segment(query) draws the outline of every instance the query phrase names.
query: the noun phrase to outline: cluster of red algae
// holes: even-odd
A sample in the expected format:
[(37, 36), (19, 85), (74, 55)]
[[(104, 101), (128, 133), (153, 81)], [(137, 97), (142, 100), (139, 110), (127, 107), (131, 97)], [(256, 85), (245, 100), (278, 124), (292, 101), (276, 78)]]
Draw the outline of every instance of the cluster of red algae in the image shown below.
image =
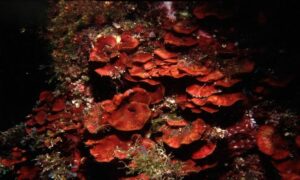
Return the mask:
[(299, 135), (295, 136), (294, 142), (289, 142), (289, 140), (279, 133), (275, 125), (264, 125), (259, 127), (256, 137), (258, 149), (264, 154), (270, 157), (274, 166), (278, 171), (282, 179), (296, 179), (300, 178), (299, 171), (300, 170), (299, 157), (293, 157), (294, 152), (292, 152), (294, 147), (299, 150), (299, 139)]
[[(101, 77), (109, 77), (113, 82), (117, 79), (127, 84), (125, 92), (117, 94), (110, 100), (105, 100), (96, 105), (102, 114), (97, 121), (96, 127), (102, 127), (109, 126), (116, 130), (116, 135), (120, 132), (124, 132), (128, 135), (138, 133), (143, 137), (158, 143), (162, 142), (173, 150), (182, 148), (194, 147), (196, 143), (203, 142), (199, 146), (193, 149), (191, 153), (186, 155), (185, 160), (190, 155), (188, 162), (198, 163), (207, 158), (213, 156), (218, 144), (218, 140), (224, 138), (228, 139), (228, 150), (233, 152), (232, 156), (237, 156), (250, 149), (257, 147), (260, 151), (276, 160), (287, 159), (291, 155), (286, 149), (287, 143), (278, 136), (273, 136), (274, 130), (267, 126), (262, 126), (257, 129), (257, 125), (251, 111), (247, 112), (237, 123), (224, 130), (207, 124), (208, 119), (201, 119), (202, 115), (218, 113), (223, 107), (227, 108), (233, 106), (240, 101), (245, 103), (240, 105), (245, 107), (249, 98), (236, 86), (243, 81), (244, 76), (252, 72), (256, 64), (243, 55), (243, 50), (238, 48), (233, 42), (220, 43), (214, 36), (200, 28), (198, 21), (210, 16), (219, 19), (227, 19), (230, 15), (223, 12), (213, 11), (209, 4), (203, 3), (193, 9), (194, 17), (175, 20), (163, 19), (161, 23), (161, 29), (158, 31), (143, 24), (136, 24), (130, 28), (125, 30), (120, 29), (110, 34), (100, 34), (94, 39), (93, 48), (90, 54), (90, 61), (99, 65), (94, 71)], [(98, 162), (107, 162), (107, 156), (99, 160), (98, 155), (103, 153), (101, 148), (95, 151), (96, 146), (91, 146), (90, 152)], [(229, 54), (234, 57), (219, 69), (217, 59), (223, 54)], [(199, 118), (171, 118), (167, 115), (174, 112), (179, 116), (183, 113), (189, 113)], [(161, 123), (154, 133), (151, 129), (152, 121), (161, 117)], [(110, 144), (110, 153), (114, 152), (122, 141), (118, 139), (113, 148)], [(294, 177), (294, 173), (289, 176), (284, 173), (275, 165), (282, 177)], [(123, 159), (125, 157), (111, 154), (109, 159)], [(266, 84), (277, 87), (284, 87), (271, 82), (264, 80)], [(207, 166), (211, 169), (219, 162), (215, 161), (213, 166)], [(202, 170), (200, 166), (194, 169), (198, 172)], [(91, 124), (88, 118), (85, 124)], [(97, 142), (103, 140), (94, 140), (93, 144)], [(190, 83), (183, 83), (186, 79)], [(93, 130), (89, 133), (98, 133)], [(168, 81), (175, 83), (170, 85)], [(162, 89), (157, 91), (152, 89)], [(261, 92), (253, 91), (260, 94)]]
[[(84, 128), (81, 122), (83, 118), (83, 106), (77, 107), (69, 103), (67, 93), (63, 96), (49, 91), (44, 91), (40, 93), (37, 107), (33, 109), (33, 114), (29, 115), (25, 125), (25, 129), (28, 135), (24, 137), (25, 139), (29, 136), (33, 140), (35, 145), (29, 149), (24, 150), (17, 147), (13, 148), (10, 156), (4, 159), (0, 158), (1, 164), (8, 168), (21, 165), (17, 172), (17, 179), (37, 179), (41, 177), (41, 173), (45, 171), (50, 174), (45, 174), (46, 177), (56, 177), (66, 178), (63, 173), (64, 169), (67, 173), (74, 173), (79, 179), (85, 179), (81, 176), (80, 167), (83, 162), (82, 152), (78, 149), (79, 145), (82, 140), (82, 135), (84, 132)], [(51, 156), (41, 154), (41, 156), (49, 165), (42, 164), (38, 167), (38, 161), (34, 166), (27, 161), (33, 158), (31, 153), (35, 153), (38, 151), (53, 150), (55, 153), (58, 149), (62, 152), (66, 153), (68, 161), (59, 162), (63, 159), (53, 160)], [(60, 165), (64, 168), (59, 170), (62, 176), (59, 176), (53, 173), (57, 167), (52, 165), (52, 163), (64, 163)], [(68, 168), (71, 164), (72, 168)]]
[[(78, 173), (78, 177), (80, 177), (79, 169), (82, 163), (82, 154), (79, 149), (78, 145), (81, 141), (84, 130), (82, 123), (83, 115), (82, 113), (84, 109), (83, 105), (77, 106), (73, 104), (68, 101), (68, 95), (63, 96), (47, 91), (45, 91), (40, 94), (39, 101), (39, 107), (33, 110), (37, 113), (30, 118), (26, 123), (27, 130), (29, 134), (33, 130), (40, 134), (46, 134), (49, 136), (43, 137), (43, 146), (49, 149), (53, 148), (55, 146), (59, 146), (64, 143), (65, 143), (60, 151), (67, 151), (70, 156), (70, 162), (73, 166), (71, 172)], [(40, 113), (44, 114), (43, 118), (38, 118)]]
[[(126, 84), (123, 93), (116, 93), (113, 98), (96, 103), (84, 121), (85, 126), (90, 133), (99, 134), (107, 127), (114, 128), (114, 132), (98, 139), (93, 138), (86, 141), (86, 145), (90, 148), (91, 155), (99, 162), (110, 162), (115, 159), (124, 160), (126, 156), (117, 152), (120, 147), (125, 151), (135, 143), (129, 138), (119, 138), (124, 133), (129, 137), (138, 134), (144, 139), (156, 143), (163, 143), (174, 150), (200, 143), (186, 158), (184, 165), (192, 164), (193, 172), (199, 172), (205, 169), (214, 167), (218, 161), (208, 164), (196, 165), (202, 160), (213, 155), (217, 148), (217, 142), (226, 136), (227, 131), (207, 124), (205, 119), (201, 119), (202, 114), (215, 114), (224, 107), (229, 107), (246, 100), (246, 96), (241, 90), (232, 88), (243, 80), (243, 76), (252, 72), (255, 65), (253, 61), (238, 55), (237, 51), (242, 51), (230, 41), (225, 47), (209, 33), (199, 28), (198, 21), (208, 16), (217, 15), (218, 12), (199, 15), (202, 10), (197, 7), (194, 11), (193, 17), (173, 21), (165, 17), (162, 21), (160, 30), (142, 23), (135, 23), (132, 27), (124, 29), (120, 28), (105, 34), (100, 32), (93, 41), (90, 56), (90, 61), (95, 67), (94, 72), (98, 74), (100, 78), (109, 78), (113, 81), (120, 81)], [(233, 54), (235, 70), (231, 71), (230, 75), (218, 67), (216, 52)], [(162, 118), (161, 124), (152, 131), (153, 121), (158, 118)], [(182, 118), (180, 113), (194, 114), (200, 118)], [(173, 119), (167, 116), (174, 112), (178, 117)], [(189, 84), (181, 83), (187, 79)], [(182, 171), (187, 166), (183, 165)], [(181, 161), (175, 157), (175, 161)], [(141, 174), (134, 178), (140, 178)]]
[[(280, 88), (286, 86), (289, 80), (280, 82), (269, 77), (261, 80), (259, 85), (253, 85), (251, 98), (245, 91), (243, 82), (253, 73), (256, 64), (249, 58), (251, 51), (240, 48), (236, 42), (216, 37), (209, 28), (203, 28), (201, 23), (209, 19), (223, 21), (231, 17), (231, 14), (220, 8), (217, 3), (204, 2), (183, 10), (176, 6), (175, 2), (159, 2), (148, 5), (152, 10), (136, 22), (118, 17), (116, 22), (108, 22), (113, 15), (100, 14), (89, 21), (96, 21), (97, 28), (90, 31), (84, 31), (73, 38), (79, 47), (84, 38), (89, 37), (91, 42), (90, 49), (85, 44), (82, 51), (90, 50), (84, 59), (88, 59), (92, 76), (96, 75), (97, 80), (109, 79), (116, 87), (116, 92), (112, 92), (110, 97), (102, 97), (98, 102), (90, 91), (92, 87), (109, 85), (82, 83), (76, 79), (64, 82), (65, 92), (61, 93), (45, 91), (40, 94), (38, 105), (26, 122), (26, 130), (28, 134), (36, 133), (39, 138), (39, 145), (48, 151), (59, 151), (68, 157), (71, 165), (70, 171), (76, 173), (77, 179), (87, 179), (83, 165), (86, 158), (91, 158), (96, 162), (105, 165), (120, 162), (126, 163), (126, 167), (136, 169), (139, 157), (147, 159), (148, 152), (160, 152), (157, 167), (170, 170), (164, 174), (154, 168), (154, 176), (145, 169), (141, 169), (130, 176), (121, 170), (117, 178), (124, 179), (153, 179), (176, 174), (177, 179), (195, 174), (206, 174), (208, 168), (213, 172), (227, 162), (234, 160), (228, 172), (211, 176), (226, 179), (236, 179), (240, 173), (244, 179), (251, 173), (251, 178), (265, 179), (264, 171), (258, 155), (247, 155), (247, 151), (257, 149), (262, 155), (270, 158), (273, 166), (283, 179), (299, 179), (299, 161), (300, 135), (296, 130), (288, 139), (281, 131), (279, 124), (264, 122), (257, 123), (251, 107), (263, 96), (268, 95), (268, 87)], [(19, 147), (13, 147), (9, 156), (0, 159), (0, 164), (6, 167), (21, 166), (17, 168), (18, 179), (36, 179), (43, 170), (42, 167), (26, 163), (32, 156)], [(120, 7), (121, 2), (99, 2), (104, 11), (110, 12)], [(243, 114), (228, 125), (224, 125), (222, 115), (239, 113)], [(76, 103), (79, 94), (74, 94), (74, 88), (85, 98), (90, 97), (90, 103)], [(138, 13), (137, 5), (123, 3), (133, 12)], [(176, 7), (186, 16), (172, 15)], [(65, 74), (73, 78), (73, 71), (64, 71), (60, 69)], [(154, 164), (142, 164), (144, 168), (153, 168)], [(64, 60), (64, 67), (75, 64)], [(64, 9), (74, 8), (71, 1)], [(86, 74), (86, 65), (82, 71), (75, 74)], [(173, 171), (172, 167), (176, 164), (180, 165)], [(162, 145), (165, 149), (154, 149)], [(87, 153), (81, 149), (88, 149)]]

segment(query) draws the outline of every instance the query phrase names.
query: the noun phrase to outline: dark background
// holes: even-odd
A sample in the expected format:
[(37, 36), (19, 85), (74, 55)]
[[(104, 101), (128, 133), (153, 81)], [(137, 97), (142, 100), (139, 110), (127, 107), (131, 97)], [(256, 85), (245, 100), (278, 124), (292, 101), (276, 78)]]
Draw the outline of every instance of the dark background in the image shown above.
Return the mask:
[(40, 37), (40, 32), (45, 28), (48, 3), (44, 0), (28, 1), (15, 1), (0, 1), (0, 130), (4, 130), (14, 125), (23, 121), (25, 116), (31, 112), (31, 110), (34, 106), (40, 91), (49, 87), (45, 82), (48, 78), (45, 69), (40, 69), (46, 66), (50, 63), (49, 49), (47, 45), (47, 41)]

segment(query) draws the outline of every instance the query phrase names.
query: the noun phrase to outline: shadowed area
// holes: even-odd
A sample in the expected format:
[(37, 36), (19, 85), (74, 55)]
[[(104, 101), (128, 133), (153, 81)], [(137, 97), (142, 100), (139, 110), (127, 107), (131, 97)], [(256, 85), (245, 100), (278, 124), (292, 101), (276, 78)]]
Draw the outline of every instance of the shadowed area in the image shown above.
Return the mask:
[(1, 25), (0, 32), (0, 107), (0, 117), (1, 123), (0, 130), (4, 130), (23, 120), (25, 116), (29, 113), (34, 105), (40, 90), (47, 87), (46, 80), (46, 70), (49, 69), (45, 66), (49, 63), (49, 52), (47, 48), (47, 42), (42, 39), (39, 34), (46, 23), (47, 5), (47, 1), (0, 1), (0, 21)]

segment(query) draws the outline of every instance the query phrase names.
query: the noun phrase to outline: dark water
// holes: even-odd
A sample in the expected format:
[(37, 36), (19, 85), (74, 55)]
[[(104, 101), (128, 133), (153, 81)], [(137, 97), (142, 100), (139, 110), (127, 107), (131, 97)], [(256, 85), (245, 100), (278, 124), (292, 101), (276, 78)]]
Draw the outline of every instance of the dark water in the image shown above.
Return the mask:
[(31, 110), (34, 105), (39, 93), (41, 89), (47, 88), (45, 81), (48, 78), (44, 70), (39, 70), (42, 65), (49, 64), (50, 58), (47, 47), (47, 42), (41, 39), (39, 34), (41, 27), (45, 27), (47, 8), (47, 2), (43, 0), (38, 1), (0, 1), (0, 122), (0, 130), (6, 129), (24, 120), (24, 118)]

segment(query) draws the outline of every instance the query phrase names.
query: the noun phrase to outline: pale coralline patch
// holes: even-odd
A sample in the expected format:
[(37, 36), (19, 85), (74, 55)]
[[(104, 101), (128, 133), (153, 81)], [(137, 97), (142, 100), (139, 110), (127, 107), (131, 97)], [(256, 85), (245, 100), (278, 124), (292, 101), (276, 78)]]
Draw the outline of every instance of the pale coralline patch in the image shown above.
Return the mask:
[(163, 3), (162, 1), (160, 8), (165, 8), (166, 10), (166, 14), (169, 19), (173, 21), (176, 21), (175, 11), (173, 7), (173, 2), (171, 1), (164, 1)]
[(228, 133), (227, 130), (223, 129), (222, 129), (219, 127), (212, 127), (209, 132), (208, 135), (211, 139), (221, 139), (225, 138), (225, 137), (227, 134)]

